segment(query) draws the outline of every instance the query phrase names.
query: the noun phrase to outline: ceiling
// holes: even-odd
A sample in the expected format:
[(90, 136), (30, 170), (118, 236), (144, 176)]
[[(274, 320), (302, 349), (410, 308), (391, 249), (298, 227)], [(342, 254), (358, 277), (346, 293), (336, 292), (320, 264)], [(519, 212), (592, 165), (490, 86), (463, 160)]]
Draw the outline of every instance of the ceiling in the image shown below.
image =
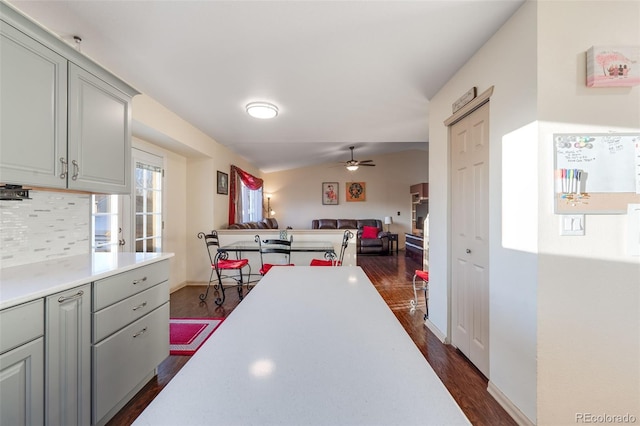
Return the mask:
[[(263, 171), (269, 172), (350, 159), (349, 146), (356, 145), (355, 158), (361, 160), (376, 155), (410, 149), (428, 149), (428, 101), (522, 4), (524, 0), (366, 1), (137, 1), (61, 0), (51, 1), (8, 1), (71, 44), (74, 34), (82, 38), (81, 51), (142, 92), (156, 100)], [(246, 114), (245, 105), (253, 101), (267, 101), (278, 105), (279, 115), (271, 120), (254, 119)], [(148, 130), (134, 122), (134, 132)]]

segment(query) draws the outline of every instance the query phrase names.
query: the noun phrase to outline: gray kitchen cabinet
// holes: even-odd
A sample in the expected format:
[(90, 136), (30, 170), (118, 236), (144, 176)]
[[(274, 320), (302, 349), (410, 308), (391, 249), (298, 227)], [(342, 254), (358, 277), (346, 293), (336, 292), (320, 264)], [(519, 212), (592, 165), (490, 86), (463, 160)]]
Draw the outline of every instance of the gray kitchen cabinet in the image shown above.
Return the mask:
[(89, 425), (91, 418), (91, 402), (90, 398), (91, 384), (91, 285), (88, 284), (46, 297), (45, 308), (46, 316), (45, 387), (45, 415), (47, 425)]
[(44, 303), (42, 299), (34, 301), (0, 311), (0, 425), (44, 425), (44, 417)]
[(108, 422), (129, 400), (138, 391), (155, 375), (156, 368), (169, 354), (169, 262), (166, 260), (141, 267), (93, 282), (92, 321), (93, 325), (92, 342), (92, 424), (102, 425)]
[(2, 87), (0, 110), (0, 182), (5, 183), (69, 189), (100, 193), (129, 193), (131, 186), (131, 100), (137, 91), (84, 56), (61, 40), (4, 3), (0, 1), (0, 83)]
[(67, 60), (1, 20), (0, 33), (0, 86), (2, 90), (0, 103), (0, 182), (62, 188), (66, 188), (66, 179), (60, 179), (64, 164), (59, 160), (67, 158)]

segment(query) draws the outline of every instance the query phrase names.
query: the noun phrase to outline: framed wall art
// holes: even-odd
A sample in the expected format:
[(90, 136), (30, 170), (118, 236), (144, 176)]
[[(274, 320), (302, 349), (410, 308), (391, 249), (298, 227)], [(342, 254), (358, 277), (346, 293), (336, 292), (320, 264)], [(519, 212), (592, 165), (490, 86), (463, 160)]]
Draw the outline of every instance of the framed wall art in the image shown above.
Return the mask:
[(640, 46), (592, 46), (586, 53), (587, 78), (585, 83), (589, 87), (627, 87), (640, 85)]
[(220, 171), (217, 171), (217, 194), (221, 194), (226, 195), (228, 194), (229, 184), (228, 174)]
[(346, 201), (351, 202), (366, 201), (366, 182), (346, 182)]
[(322, 205), (339, 205), (338, 190), (338, 182), (322, 182)]

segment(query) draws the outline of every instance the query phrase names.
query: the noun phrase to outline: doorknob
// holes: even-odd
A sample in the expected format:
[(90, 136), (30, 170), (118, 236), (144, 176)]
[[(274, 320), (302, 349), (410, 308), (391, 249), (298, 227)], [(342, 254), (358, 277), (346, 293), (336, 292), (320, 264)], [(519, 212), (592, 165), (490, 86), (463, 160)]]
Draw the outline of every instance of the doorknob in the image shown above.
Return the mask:
[(471, 253), (471, 250), (470, 249), (466, 249), (466, 253), (469, 254)]

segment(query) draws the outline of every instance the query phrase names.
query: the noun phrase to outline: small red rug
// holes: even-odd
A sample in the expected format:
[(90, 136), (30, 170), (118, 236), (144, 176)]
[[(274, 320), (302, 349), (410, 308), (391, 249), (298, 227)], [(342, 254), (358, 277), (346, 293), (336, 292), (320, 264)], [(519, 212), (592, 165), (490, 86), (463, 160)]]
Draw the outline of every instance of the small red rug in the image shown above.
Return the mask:
[(219, 325), (223, 322), (224, 318), (170, 318), (170, 355), (193, 355), (211, 335)]

